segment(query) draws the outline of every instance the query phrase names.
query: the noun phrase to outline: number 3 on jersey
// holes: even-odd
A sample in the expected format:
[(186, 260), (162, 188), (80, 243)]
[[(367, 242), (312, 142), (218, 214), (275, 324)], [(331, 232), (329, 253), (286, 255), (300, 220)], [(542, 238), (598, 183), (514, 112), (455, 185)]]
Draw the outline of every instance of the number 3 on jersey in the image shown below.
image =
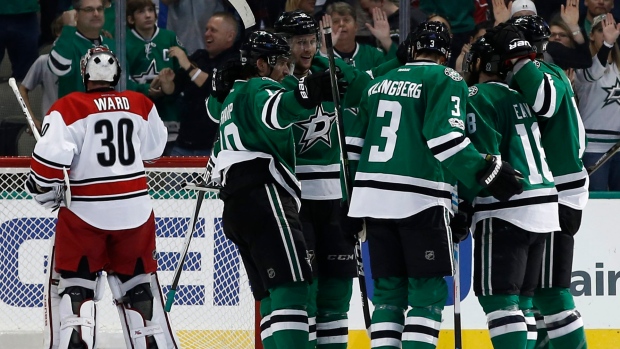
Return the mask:
[[(381, 137), (386, 139), (385, 149), (381, 151), (379, 145), (372, 145), (370, 149), (368, 162), (386, 162), (392, 158), (395, 150), (397, 137), (397, 133), (400, 123), (402, 108), (401, 104), (397, 101), (379, 100), (377, 112), (377, 117), (384, 118), (386, 113), (391, 113), (390, 125), (381, 127)], [(452, 116), (460, 116), (460, 98), (457, 96), (451, 96), (451, 100), (454, 104), (455, 109), (450, 111)]]

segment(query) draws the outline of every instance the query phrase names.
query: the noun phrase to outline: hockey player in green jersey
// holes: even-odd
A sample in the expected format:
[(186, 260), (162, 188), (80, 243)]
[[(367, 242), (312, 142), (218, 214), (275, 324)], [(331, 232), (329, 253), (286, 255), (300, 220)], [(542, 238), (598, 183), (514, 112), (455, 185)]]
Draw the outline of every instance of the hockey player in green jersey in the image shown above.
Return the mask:
[(51, 71), (59, 77), (58, 82), (58, 99), (72, 92), (80, 91), (84, 93), (85, 89), (80, 71), (80, 61), (85, 52), (91, 48), (97, 46), (104, 46), (113, 51), (115, 50), (115, 42), (111, 39), (101, 36), (101, 31), (104, 24), (104, 8), (102, 0), (73, 0), (72, 4), (77, 13), (76, 16), (76, 27), (65, 25), (63, 28), (60, 36), (56, 41), (49, 56), (48, 65)]
[(523, 190), (517, 175), (509, 164), (494, 156), (483, 157), (464, 134), (467, 97), (467, 87), (461, 76), (454, 70), (444, 66), (449, 55), (450, 37), (447, 27), (439, 22), (423, 22), (410, 36), (412, 50), (409, 55), (411, 62), (373, 81), (363, 95), (359, 115), (368, 125), (354, 185), (349, 216), (365, 217), (374, 287), (371, 339), (371, 348), (432, 349), (437, 345), (443, 309), (448, 295), (447, 285), (443, 277), (452, 275), (452, 238), (448, 225), (452, 211), (451, 198), (457, 179), (476, 192), (483, 188), (504, 201)]
[[(507, 202), (499, 202), (485, 191), (481, 191), (471, 200), (472, 195), (465, 194), (473, 204), (474, 248), (474, 290), (485, 313), (493, 347), (499, 349), (517, 349), (532, 348), (535, 343), (535, 320), (532, 311), (532, 299), (539, 280), (545, 240), (549, 233), (559, 228), (557, 193), (540, 141), (540, 131), (537, 118), (526, 102), (525, 98), (506, 84), (505, 79), (508, 69), (494, 48), (483, 37), (473, 44), (467, 56), (466, 63), (470, 83), (466, 125), (467, 135), (479, 151), (499, 156), (523, 175), (523, 193), (514, 196)], [(525, 55), (532, 51), (530, 45), (524, 40), (518, 50)]]
[(178, 114), (176, 102), (177, 96), (165, 95), (161, 90), (158, 75), (161, 70), (165, 68), (176, 70), (180, 68), (178, 60), (167, 55), (169, 50), (173, 46), (183, 47), (173, 31), (157, 28), (155, 6), (151, 0), (128, 0), (126, 5), (127, 21), (126, 46), (127, 67), (129, 79), (127, 86), (131, 90), (141, 92), (153, 100), (168, 131), (168, 149), (176, 139), (179, 129)]
[(218, 110), (210, 109), (211, 115), (218, 115), (220, 144), (215, 171), (223, 187), (219, 194), (224, 203), (223, 222), (225, 235), (238, 246), (255, 298), (261, 301), (262, 329), (261, 338), (266, 349), (304, 348), (308, 341), (308, 321), (306, 307), (311, 270), (298, 216), (300, 187), (295, 175), (295, 149), (291, 125), (303, 117), (304, 109), (313, 109), (324, 100), (332, 99), (329, 72), (321, 72), (302, 79), (294, 90), (286, 92), (278, 82), (288, 73), (289, 46), (284, 39), (264, 31), (258, 31), (251, 34), (241, 49), (242, 63), (241, 79), (236, 81)]
[[(352, 294), (353, 277), (357, 276), (356, 261), (354, 257), (355, 240), (352, 232), (345, 231), (341, 225), (342, 201), (340, 147), (336, 126), (336, 115), (333, 102), (325, 101), (313, 110), (306, 111), (305, 116), (292, 126), (297, 152), (296, 176), (300, 180), (302, 204), (300, 214), (304, 234), (313, 265), (313, 272), (318, 281), (311, 285), (308, 306), (310, 330), (309, 348), (339, 349), (348, 347), (348, 319), (347, 314)], [(319, 25), (312, 17), (300, 11), (282, 13), (274, 25), (275, 32), (285, 36), (291, 46), (293, 69), (292, 74), (284, 78), (282, 85), (288, 90), (294, 89), (302, 78), (312, 76), (328, 67), (328, 60), (318, 55)], [(344, 108), (356, 106), (370, 77), (367, 73), (360, 71), (340, 60), (336, 60), (336, 66), (343, 74), (349, 88), (341, 103)]]
[[(548, 348), (550, 343), (553, 348), (564, 349), (587, 348), (582, 319), (575, 306), (570, 290), (574, 243), (574, 235), (578, 230), (581, 222), (582, 212), (588, 200), (588, 175), (582, 162), (582, 158), (586, 143), (586, 133), (576, 103), (570, 81), (561, 69), (554, 64), (543, 61), (543, 55), (551, 32), (544, 20), (538, 16), (525, 16), (511, 19), (508, 25), (493, 30), (488, 34), (496, 47), (503, 53), (503, 59), (511, 60), (513, 76), (511, 86), (522, 93), (528, 103), (536, 112), (542, 136), (542, 146), (545, 150), (547, 161), (553, 176), (558, 193), (560, 229), (551, 233), (547, 239), (540, 283), (534, 298), (534, 305), (545, 318), (537, 322), (539, 334), (537, 348)], [(511, 42), (516, 39), (515, 29), (519, 30), (536, 51), (536, 60), (532, 61), (529, 57), (520, 57), (511, 52), (510, 47)], [(545, 329), (549, 328), (548, 339)]]

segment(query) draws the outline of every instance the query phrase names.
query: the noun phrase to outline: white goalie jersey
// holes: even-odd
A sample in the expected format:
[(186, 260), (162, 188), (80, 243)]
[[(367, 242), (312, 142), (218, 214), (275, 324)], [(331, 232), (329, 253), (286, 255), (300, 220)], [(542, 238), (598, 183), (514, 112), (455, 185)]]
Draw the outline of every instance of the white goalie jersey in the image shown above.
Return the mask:
[(63, 168), (68, 169), (71, 191), (71, 211), (92, 226), (107, 230), (117, 230), (134, 228), (144, 223), (153, 211), (148, 194), (147, 181), (143, 161), (157, 159), (163, 152), (167, 138), (167, 131), (154, 105), (147, 97), (132, 91), (117, 92), (110, 90), (84, 93), (80, 92), (72, 93), (57, 101), (51, 108), (44, 120), (41, 139), (36, 144), (31, 162), (31, 175), (40, 187), (49, 187), (63, 184)]

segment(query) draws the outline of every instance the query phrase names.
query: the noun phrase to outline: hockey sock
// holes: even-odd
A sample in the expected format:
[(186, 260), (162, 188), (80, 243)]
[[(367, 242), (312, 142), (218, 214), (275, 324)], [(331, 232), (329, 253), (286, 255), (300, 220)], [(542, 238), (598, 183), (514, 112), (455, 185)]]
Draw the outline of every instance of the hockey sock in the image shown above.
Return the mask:
[(324, 349), (346, 349), (348, 342), (348, 318), (347, 314), (352, 294), (352, 278), (323, 277), (319, 276), (318, 280), (317, 307), (317, 316), (316, 320), (317, 336), (317, 348)]
[(402, 336), (402, 349), (434, 349), (437, 345), (442, 315), (442, 311), (448, 296), (447, 285), (443, 277), (435, 277), (431, 278), (408, 278), (408, 302), (412, 309), (408, 311)]
[(276, 346), (272, 336), (271, 325), (271, 299), (269, 296), (264, 298), (260, 302), (260, 308), (261, 320), (260, 324), (261, 336), (261, 340), (264, 349), (276, 349)]
[(401, 338), (404, 326), (404, 312), (407, 307), (407, 290), (408, 286), (406, 278), (392, 277), (387, 278), (380, 278), (374, 279), (374, 298), (373, 296), (374, 309), (371, 322), (371, 345), (372, 349), (386, 349), (401, 348)]
[(544, 318), (545, 323), (552, 348), (573, 349), (586, 349), (587, 345), (583, 323), (581, 316), (575, 307), (573, 298), (568, 288), (553, 287), (553, 288), (540, 289), (536, 290), (534, 301), (535, 306), (539, 309)]
[(547, 332), (546, 326), (544, 322), (544, 317), (539, 310), (534, 308), (533, 310), (535, 317), (536, 321), (537, 333), (537, 338), (535, 348), (538, 349), (547, 349), (551, 348), (550, 345), (550, 341)]
[(308, 299), (306, 309), (308, 314), (309, 336), (308, 349), (314, 349), (317, 344), (317, 327), (316, 323), (317, 307), (317, 301), (318, 283), (316, 279), (313, 279), (313, 282), (309, 285), (308, 290)]
[(536, 323), (535, 314), (533, 310), (532, 297), (524, 296), (519, 296), (519, 307), (523, 314), (524, 315), (527, 328), (527, 349), (532, 349), (536, 348), (537, 338), (537, 328)]
[(487, 315), (488, 326), (493, 347), (497, 349), (519, 349), (526, 348), (527, 342), (527, 329), (524, 314), (519, 308), (519, 296), (515, 295), (490, 295), (488, 296), (478, 296), (479, 302)]
[(271, 307), (271, 333), (277, 349), (304, 348), (308, 346), (308, 318), (306, 310), (306, 306), (308, 294), (308, 282), (290, 282), (270, 289)]

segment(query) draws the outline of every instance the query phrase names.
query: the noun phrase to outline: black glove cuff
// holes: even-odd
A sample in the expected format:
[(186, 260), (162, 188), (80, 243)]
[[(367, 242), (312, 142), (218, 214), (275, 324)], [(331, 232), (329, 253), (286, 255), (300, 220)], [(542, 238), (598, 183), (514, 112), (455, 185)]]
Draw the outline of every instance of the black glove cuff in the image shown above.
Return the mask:
[(297, 101), (303, 108), (307, 109), (311, 109), (316, 107), (320, 102), (313, 101), (311, 97), (307, 87), (305, 84), (305, 77), (299, 80), (298, 87), (294, 91), (294, 95)]

